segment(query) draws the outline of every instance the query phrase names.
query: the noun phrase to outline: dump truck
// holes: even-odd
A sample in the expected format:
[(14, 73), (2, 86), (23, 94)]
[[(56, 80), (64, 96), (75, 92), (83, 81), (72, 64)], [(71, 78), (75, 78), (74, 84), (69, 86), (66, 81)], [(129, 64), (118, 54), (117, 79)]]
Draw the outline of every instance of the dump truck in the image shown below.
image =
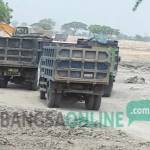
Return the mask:
[(81, 100), (85, 102), (85, 107), (89, 110), (99, 110), (101, 103), (101, 99), (104, 94), (104, 88), (109, 85), (112, 66), (111, 64), (114, 56), (112, 49), (112, 47), (116, 46), (116, 42), (114, 41), (109, 42), (105, 43), (101, 43), (97, 41), (80, 39), (76, 44), (69, 43), (55, 42), (51, 42), (43, 47), (43, 54), (41, 58), (40, 69), (40, 99), (47, 99), (47, 106), (51, 108), (60, 106), (60, 102), (63, 97), (67, 95), (72, 96), (77, 98), (77, 100)]
[(0, 37), (0, 87), (2, 88), (6, 88), (9, 81), (14, 83), (17, 84), (26, 84), (30, 90), (36, 90), (38, 87), (38, 67), (40, 59), (40, 58), (42, 54), (43, 41), (44, 41), (43, 37), (35, 36), (31, 36), (27, 35), (19, 36), (15, 35), (17, 36), (9, 37)]

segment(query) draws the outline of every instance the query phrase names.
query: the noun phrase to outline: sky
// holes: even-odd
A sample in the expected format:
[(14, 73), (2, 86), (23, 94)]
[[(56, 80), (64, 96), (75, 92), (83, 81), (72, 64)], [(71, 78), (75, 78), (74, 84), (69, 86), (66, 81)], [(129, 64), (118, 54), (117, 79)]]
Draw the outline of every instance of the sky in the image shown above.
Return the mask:
[(63, 24), (69, 22), (76, 21), (80, 21), (85, 23), (89, 25), (92, 24), (106, 25), (118, 29), (122, 32), (129, 35), (141, 34), (142, 35), (150, 35), (150, 16), (149, 18), (150, 10), (150, 0), (144, 0), (142, 4), (141, 4), (136, 12), (133, 12), (132, 9), (136, 1), (137, 0), (3, 0), (9, 3), (9, 5), (13, 10), (13, 19), (11, 20), (16, 20), (21, 23), (22, 22), (26, 22), (30, 24), (37, 22), (41, 19), (45, 18), (49, 18), (53, 19), (56, 23), (56, 27), (57, 29)]

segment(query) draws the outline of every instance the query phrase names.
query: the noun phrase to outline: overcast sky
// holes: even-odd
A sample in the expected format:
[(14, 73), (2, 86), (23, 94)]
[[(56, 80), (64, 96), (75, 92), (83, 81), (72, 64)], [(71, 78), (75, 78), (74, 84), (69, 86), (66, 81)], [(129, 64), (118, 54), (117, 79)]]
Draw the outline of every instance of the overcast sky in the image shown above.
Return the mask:
[(57, 24), (57, 28), (62, 24), (67, 22), (76, 21), (81, 21), (88, 24), (96, 24), (112, 26), (112, 27), (120, 29), (122, 33), (123, 32), (127, 34), (135, 34), (150, 35), (150, 0), (144, 0), (144, 1), (136, 12), (132, 12), (132, 8), (135, 3), (136, 0), (4, 0), (8, 2), (9, 2), (9, 6), (14, 9), (13, 16), (13, 20), (17, 20), (19, 22), (26, 22), (29, 24), (36, 22), (41, 19), (46, 18), (52, 18)]

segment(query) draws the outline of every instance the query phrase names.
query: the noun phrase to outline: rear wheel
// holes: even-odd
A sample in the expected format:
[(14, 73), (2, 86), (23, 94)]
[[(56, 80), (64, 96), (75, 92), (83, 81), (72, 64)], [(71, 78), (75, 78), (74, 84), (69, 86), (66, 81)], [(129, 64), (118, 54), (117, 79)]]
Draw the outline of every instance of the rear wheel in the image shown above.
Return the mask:
[(40, 99), (45, 100), (46, 99), (45, 94), (45, 92), (41, 91), (40, 92)]
[(56, 108), (59, 108), (60, 107), (60, 103), (62, 98), (62, 94), (61, 93), (57, 93), (55, 97), (55, 102), (54, 103), (56, 104), (54, 104)]
[(113, 85), (113, 81), (114, 83), (113, 79), (110, 79), (109, 84), (110, 85), (105, 86), (104, 89), (104, 95), (102, 96), (106, 97), (110, 97), (112, 93)]
[(61, 93), (57, 93), (56, 89), (54, 87), (54, 83), (51, 83), (47, 91), (47, 106), (50, 108), (57, 108), (61, 105), (60, 104), (62, 98), (62, 94)]
[(101, 96), (93, 95), (89, 96), (85, 101), (85, 107), (89, 110), (99, 110), (101, 103)]
[(38, 90), (39, 85), (38, 84), (38, 70), (35, 74), (35, 76), (34, 80), (31, 84), (31, 90), (35, 91)]
[(47, 91), (47, 106), (50, 108), (54, 108), (55, 104), (55, 100), (56, 96), (54, 89), (51, 87), (49, 87)]
[(38, 88), (37, 81), (34, 81), (31, 85), (31, 90), (35, 91), (39, 89)]
[(99, 109), (101, 105), (101, 96), (95, 96), (94, 101), (93, 110), (99, 110)]
[(8, 82), (9, 81), (5, 79), (1, 79), (3, 80), (0, 80), (0, 88), (7, 88)]
[(91, 110), (93, 110), (94, 100), (94, 95), (87, 97), (85, 101), (85, 105), (86, 109)]

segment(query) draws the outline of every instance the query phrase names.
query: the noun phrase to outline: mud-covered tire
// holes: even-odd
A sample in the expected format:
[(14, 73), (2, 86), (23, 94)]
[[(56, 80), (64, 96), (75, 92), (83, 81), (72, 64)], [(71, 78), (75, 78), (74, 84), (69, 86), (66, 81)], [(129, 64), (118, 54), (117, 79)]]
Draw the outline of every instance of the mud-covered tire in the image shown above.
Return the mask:
[(94, 95), (90, 95), (92, 96), (88, 96), (85, 101), (85, 106), (87, 110), (93, 110), (94, 100)]
[(59, 108), (60, 107), (60, 103), (62, 98), (62, 94), (61, 93), (57, 93), (55, 97), (55, 99), (54, 104), (55, 108)]
[(46, 99), (45, 92), (41, 91), (40, 92), (40, 98), (41, 100), (45, 100)]
[(60, 103), (62, 98), (62, 93), (60, 92), (58, 92), (57, 86), (58, 85), (53, 82), (50, 82), (49, 84), (49, 88), (47, 90), (47, 106), (50, 108), (56, 108), (60, 107)]
[(103, 97), (110, 97), (112, 93), (113, 87), (114, 80), (113, 82), (112, 78), (109, 82), (109, 85), (105, 86), (104, 89), (104, 93)]
[(54, 108), (55, 106), (56, 93), (55, 93), (54, 89), (49, 87), (47, 91), (47, 106), (50, 108)]
[(37, 76), (32, 84), (32, 89), (33, 91), (37, 91), (39, 87), (38, 82)]
[(31, 90), (36, 91), (38, 90), (38, 86), (36, 81), (34, 81), (31, 85)]
[(2, 79), (4, 80), (0, 80), (0, 88), (7, 88), (8, 82), (6, 79)]
[(97, 96), (97, 95), (94, 97), (94, 101), (93, 110), (99, 110), (101, 105), (101, 96)]
[(36, 71), (34, 81), (30, 84), (30, 88), (28, 89), (35, 91), (37, 91), (39, 87), (38, 80), (38, 71)]
[(99, 110), (99, 109), (101, 105), (101, 96), (92, 95), (88, 97), (85, 101), (85, 105), (86, 109), (91, 110)]

